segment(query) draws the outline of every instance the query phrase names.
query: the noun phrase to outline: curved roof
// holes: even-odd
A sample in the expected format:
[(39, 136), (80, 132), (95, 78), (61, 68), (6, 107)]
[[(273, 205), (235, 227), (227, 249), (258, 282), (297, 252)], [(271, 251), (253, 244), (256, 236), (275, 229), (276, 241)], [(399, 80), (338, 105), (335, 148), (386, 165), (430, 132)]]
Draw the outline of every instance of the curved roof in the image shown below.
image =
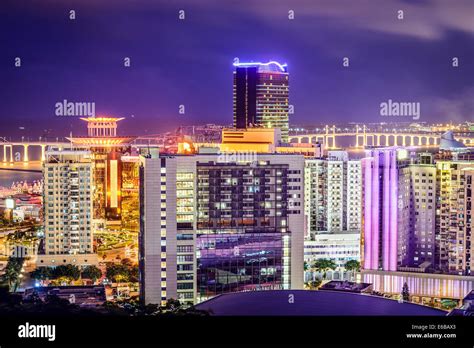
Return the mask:
[[(447, 312), (429, 307), (408, 303), (401, 303), (397, 301), (375, 296), (333, 291), (287, 290), (266, 290), (259, 291), (232, 293), (220, 295), (195, 306), (196, 309), (210, 311), (211, 315), (222, 316), (446, 316)], [(294, 295), (294, 302), (290, 304), (289, 295)]]
[(440, 149), (445, 150), (451, 149), (454, 148), (464, 148), (465, 146), (462, 142), (455, 140), (454, 135), (452, 131), (448, 131), (441, 135), (440, 145)]
[(258, 62), (233, 63), (235, 64), (232, 64), (236, 67), (256, 67), (258, 68), (258, 72), (287, 72), (287, 64), (282, 64), (276, 61), (270, 61), (266, 63)]

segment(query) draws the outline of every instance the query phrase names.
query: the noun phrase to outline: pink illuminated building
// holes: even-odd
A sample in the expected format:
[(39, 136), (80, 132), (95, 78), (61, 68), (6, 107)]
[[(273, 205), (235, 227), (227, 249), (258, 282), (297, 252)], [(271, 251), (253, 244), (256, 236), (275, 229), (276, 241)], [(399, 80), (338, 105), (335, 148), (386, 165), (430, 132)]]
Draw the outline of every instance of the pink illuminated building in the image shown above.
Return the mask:
[(363, 212), (363, 268), (369, 270), (396, 271), (398, 265), (405, 263), (409, 248), (409, 240), (406, 227), (409, 221), (409, 208), (410, 204), (409, 185), (410, 176), (406, 154), (403, 150), (392, 149), (370, 150), (368, 156), (362, 160), (363, 183), (364, 187), (363, 192), (364, 207)]

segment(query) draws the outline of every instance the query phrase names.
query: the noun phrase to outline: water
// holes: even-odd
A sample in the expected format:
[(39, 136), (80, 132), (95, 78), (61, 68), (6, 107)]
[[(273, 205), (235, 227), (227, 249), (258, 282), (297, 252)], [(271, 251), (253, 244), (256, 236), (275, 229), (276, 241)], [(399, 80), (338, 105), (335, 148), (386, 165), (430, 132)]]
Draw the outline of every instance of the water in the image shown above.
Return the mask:
[(16, 171), (3, 169), (4, 166), (10, 169), (14, 169), (41, 170), (41, 164), (38, 162), (32, 162), (27, 164), (20, 163), (16, 163), (12, 165), (8, 164), (0, 163), (0, 187), (5, 187), (10, 188), (13, 182), (24, 181), (31, 183), (35, 180), (42, 180), (42, 173), (38, 172)]

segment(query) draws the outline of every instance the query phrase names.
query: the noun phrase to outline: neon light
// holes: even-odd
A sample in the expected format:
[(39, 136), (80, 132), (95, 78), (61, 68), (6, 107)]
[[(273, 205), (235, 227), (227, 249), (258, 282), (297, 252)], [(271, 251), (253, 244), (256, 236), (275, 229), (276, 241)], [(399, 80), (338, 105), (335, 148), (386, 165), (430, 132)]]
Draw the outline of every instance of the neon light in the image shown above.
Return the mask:
[(268, 66), (272, 64), (276, 65), (278, 66), (280, 70), (284, 72), (287, 66), (286, 62), (285, 64), (281, 64), (278, 62), (274, 61), (270, 61), (266, 63), (258, 62), (240, 63), (233, 63), (233, 66), (239, 67), (243, 67), (260, 66)]
[(396, 151), (391, 151), (389, 155), (390, 155), (390, 213), (389, 212), (390, 218), (389, 247), (390, 260), (389, 261), (389, 271), (396, 271), (397, 268), (398, 231), (398, 194), (399, 190), (398, 185), (398, 179), (399, 181), (397, 166), (397, 155)]
[(391, 258), (390, 251), (390, 235), (391, 229), (390, 222), (390, 215), (391, 211), (390, 206), (391, 203), (390, 198), (391, 181), (390, 174), (390, 163), (391, 151), (387, 150), (380, 153), (383, 157), (383, 202), (382, 211), (383, 227), (382, 238), (383, 270), (390, 270), (390, 262)]
[(371, 202), (372, 216), (372, 241), (371, 245), (372, 249), (371, 255), (372, 255), (371, 265), (372, 269), (379, 269), (379, 236), (380, 230), (379, 223), (380, 201), (379, 203), (380, 185), (380, 176), (379, 171), (380, 167), (380, 159), (379, 152), (377, 151), (371, 154), (374, 158), (372, 173), (372, 198)]
[(370, 208), (372, 205), (372, 170), (371, 172), (372, 158), (363, 159), (365, 176), (365, 205), (366, 209), (364, 211), (364, 269), (372, 269), (372, 231), (371, 227), (372, 221), (372, 209)]

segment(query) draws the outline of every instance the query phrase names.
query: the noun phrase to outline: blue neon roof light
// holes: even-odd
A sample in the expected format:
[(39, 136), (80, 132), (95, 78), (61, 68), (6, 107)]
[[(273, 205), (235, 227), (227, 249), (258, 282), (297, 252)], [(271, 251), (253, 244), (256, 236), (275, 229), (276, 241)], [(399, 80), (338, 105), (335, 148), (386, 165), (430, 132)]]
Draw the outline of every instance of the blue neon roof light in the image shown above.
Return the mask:
[(286, 72), (287, 64), (282, 64), (278, 62), (274, 61), (270, 61), (266, 63), (259, 62), (233, 63), (233, 66), (238, 67), (269, 67), (270, 65), (274, 65), (278, 67), (280, 71), (285, 72)]

